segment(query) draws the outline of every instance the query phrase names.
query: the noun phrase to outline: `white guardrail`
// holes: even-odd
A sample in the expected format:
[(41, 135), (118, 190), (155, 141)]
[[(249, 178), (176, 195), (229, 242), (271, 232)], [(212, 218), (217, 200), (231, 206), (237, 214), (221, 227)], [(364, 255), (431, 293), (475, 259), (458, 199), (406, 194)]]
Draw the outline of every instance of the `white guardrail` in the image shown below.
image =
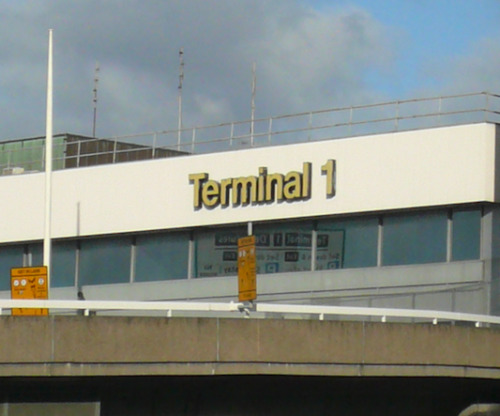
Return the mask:
[(159, 312), (170, 318), (173, 312), (235, 313), (234, 317), (257, 318), (265, 318), (267, 314), (279, 314), (287, 318), (303, 318), (306, 314), (310, 320), (315, 314), (320, 321), (328, 317), (340, 318), (349, 317), (377, 318), (382, 322), (387, 322), (389, 318), (398, 319), (412, 319), (420, 323), (428, 321), (437, 324), (441, 322), (465, 322), (472, 323), (477, 327), (488, 325), (500, 325), (500, 316), (429, 310), (359, 307), (285, 304), (257, 303), (239, 303), (235, 302), (223, 303), (212, 302), (164, 301), (88, 301), (66, 300), (17, 300), (3, 299), (0, 303), (0, 314), (5, 314), (5, 311), (14, 308), (21, 308), (50, 309), (53, 314), (71, 314), (94, 315), (98, 313), (115, 312), (120, 312), (119, 315), (126, 315), (131, 312)]

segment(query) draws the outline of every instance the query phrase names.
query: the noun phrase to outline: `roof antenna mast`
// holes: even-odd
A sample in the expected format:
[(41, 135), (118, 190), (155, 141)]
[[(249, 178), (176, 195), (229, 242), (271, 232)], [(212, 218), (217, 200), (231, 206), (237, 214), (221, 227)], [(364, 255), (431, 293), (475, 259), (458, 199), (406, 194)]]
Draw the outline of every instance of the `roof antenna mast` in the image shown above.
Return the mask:
[(99, 79), (99, 64), (100, 63), (96, 62), (94, 78), (93, 99), (93, 122), (92, 137), (96, 138), (96, 129), (97, 109), (97, 90)]
[(254, 143), (254, 135), (255, 113), (255, 107), (256, 85), (256, 64), (257, 63), (253, 62), (252, 69), (252, 81), (251, 102), (251, 116), (250, 133), (251, 147), (253, 147)]
[(182, 118), (182, 88), (184, 76), (184, 71), (183, 48), (180, 48), (179, 53), (179, 74), (178, 97), (178, 125), (177, 150), (180, 150), (181, 140)]

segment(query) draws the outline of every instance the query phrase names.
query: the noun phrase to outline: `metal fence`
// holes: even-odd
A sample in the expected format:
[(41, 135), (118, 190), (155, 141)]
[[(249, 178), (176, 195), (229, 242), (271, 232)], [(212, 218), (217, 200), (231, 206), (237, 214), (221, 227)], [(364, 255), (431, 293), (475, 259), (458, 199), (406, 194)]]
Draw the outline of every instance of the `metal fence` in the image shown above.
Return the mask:
[[(85, 138), (59, 141), (55, 144), (53, 165), (59, 169), (110, 163), (119, 163), (129, 161), (238, 150), (258, 147), (334, 139), (428, 128), (485, 122), (500, 123), (500, 95), (484, 92), (466, 94), (394, 101), (365, 105), (336, 108), (257, 119), (186, 128), (104, 138)], [(39, 171), (32, 166), (43, 168), (43, 140), (36, 146), (12, 149), (0, 146), (0, 172), (7, 174), (25, 173), (29, 171)], [(13, 152), (21, 152), (25, 157), (16, 156)]]

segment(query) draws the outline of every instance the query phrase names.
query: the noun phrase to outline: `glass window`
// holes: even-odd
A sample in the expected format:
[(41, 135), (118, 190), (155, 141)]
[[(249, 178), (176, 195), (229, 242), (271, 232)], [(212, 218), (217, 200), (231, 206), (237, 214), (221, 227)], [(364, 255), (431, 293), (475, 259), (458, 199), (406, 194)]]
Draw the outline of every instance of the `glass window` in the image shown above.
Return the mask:
[(342, 268), (371, 267), (377, 266), (378, 217), (363, 217), (363, 218), (339, 220), (323, 220), (318, 222), (318, 227), (317, 259), (316, 270)]
[(214, 230), (197, 232), (195, 235), (195, 265), (194, 276), (199, 277), (211, 277), (218, 276), (237, 275), (237, 243), (238, 239), (247, 235), (246, 227), (232, 227), (230, 228), (222, 228)]
[[(50, 275), (50, 283), (51, 287), (60, 287), (75, 286), (75, 273), (76, 251), (76, 242), (62, 242), (52, 241), (52, 269)], [(29, 257), (28, 266), (32, 266), (43, 265), (43, 244), (29, 244)]]
[(0, 290), (10, 290), (10, 278), (11, 268), (16, 267), (23, 267), (24, 245), (16, 245), (14, 246), (0, 246)]
[(435, 212), (401, 215), (388, 216), (384, 218), (383, 239), (383, 265), (416, 264), (446, 261), (447, 217), (446, 212)]
[(292, 223), (269, 224), (255, 225), (254, 232), (256, 239), (257, 273), (264, 274), (271, 273), (301, 271), (311, 271), (311, 265), (312, 231), (313, 227), (312, 222), (290, 222)]
[(63, 242), (54, 242), (52, 248), (52, 262), (51, 285), (53, 287), (64, 287), (75, 286), (76, 255), (77, 246), (75, 241), (65, 241)]
[(114, 283), (125, 283), (130, 281), (130, 264), (131, 242), (130, 238), (101, 238), (103, 239), (81, 240), (80, 261), (80, 285), (90, 285)]
[(481, 217), (481, 213), (479, 209), (475, 210), (453, 211), (453, 220), (452, 255), (452, 259), (458, 261), (463, 260), (478, 259), (480, 255), (480, 239)]
[(159, 234), (139, 236), (136, 239), (136, 270), (135, 281), (151, 281), (187, 278), (187, 271), (189, 243), (189, 233), (169, 233), (167, 234)]
[(28, 249), (28, 259), (25, 263), (26, 266), (39, 266), (43, 265), (43, 244), (37, 243), (39, 244), (29, 244)]

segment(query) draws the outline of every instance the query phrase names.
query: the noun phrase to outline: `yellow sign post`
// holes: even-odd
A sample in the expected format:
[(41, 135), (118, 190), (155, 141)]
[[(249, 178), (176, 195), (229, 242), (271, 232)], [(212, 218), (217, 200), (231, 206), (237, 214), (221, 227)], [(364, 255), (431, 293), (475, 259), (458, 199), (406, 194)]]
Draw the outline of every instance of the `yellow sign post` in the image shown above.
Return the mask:
[[(11, 268), (11, 299), (48, 299), (47, 273), (47, 266), (40, 266), (38, 267), (31, 267)], [(48, 309), (44, 308), (12, 308), (12, 315), (23, 315), (27, 316), (40, 315), (48, 315)]]
[(239, 301), (250, 301), (256, 299), (256, 257), (255, 236), (249, 236), (238, 239), (238, 279)]

